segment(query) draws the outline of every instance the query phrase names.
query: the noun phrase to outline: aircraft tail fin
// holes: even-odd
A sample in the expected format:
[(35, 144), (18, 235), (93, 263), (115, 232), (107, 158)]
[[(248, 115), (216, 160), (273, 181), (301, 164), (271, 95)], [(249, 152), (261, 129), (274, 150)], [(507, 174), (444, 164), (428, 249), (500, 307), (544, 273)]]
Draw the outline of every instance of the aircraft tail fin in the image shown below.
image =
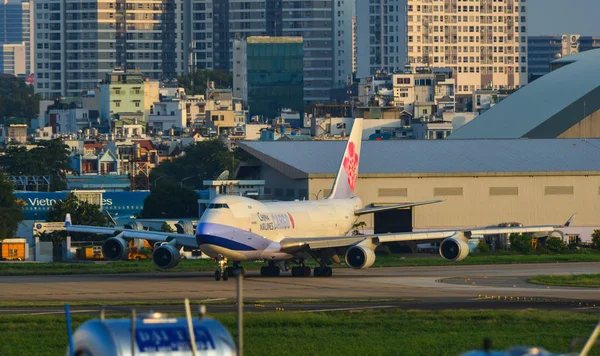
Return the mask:
[(358, 173), (363, 127), (363, 119), (355, 119), (353, 125), (343, 157), (336, 177), (330, 194), (328, 199), (348, 199), (354, 197)]

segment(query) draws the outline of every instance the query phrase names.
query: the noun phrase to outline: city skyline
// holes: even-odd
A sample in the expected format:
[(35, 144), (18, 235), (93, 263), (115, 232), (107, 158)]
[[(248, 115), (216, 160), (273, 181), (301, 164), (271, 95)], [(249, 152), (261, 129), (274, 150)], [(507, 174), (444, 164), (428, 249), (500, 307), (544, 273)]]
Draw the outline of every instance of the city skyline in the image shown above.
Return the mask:
[(600, 2), (596, 0), (572, 0), (568, 1), (568, 7), (566, 0), (530, 0), (528, 12), (529, 16), (528, 20), (529, 24), (528, 36), (561, 34), (565, 33), (570, 34), (578, 34), (592, 36), (600, 35), (600, 30), (596, 23), (596, 17), (600, 10)]

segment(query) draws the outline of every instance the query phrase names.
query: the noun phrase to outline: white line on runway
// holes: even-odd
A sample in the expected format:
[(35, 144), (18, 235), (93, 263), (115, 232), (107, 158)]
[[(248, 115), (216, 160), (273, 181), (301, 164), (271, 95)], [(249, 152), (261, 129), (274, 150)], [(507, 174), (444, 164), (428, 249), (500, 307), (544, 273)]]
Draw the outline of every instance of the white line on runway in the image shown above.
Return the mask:
[[(48, 312), (38, 312), (30, 313), (12, 314), (15, 315), (28, 315), (32, 316), (37, 315), (50, 315), (63, 314), (66, 312), (62, 311), (52, 311)], [(99, 312), (99, 310), (98, 309), (94, 309), (92, 310), (75, 310), (69, 311), (72, 313), (70, 314), (80, 313)]]
[(325, 312), (336, 311), (345, 311), (360, 310), (375, 309), (390, 308), (394, 308), (398, 306), (372, 306), (370, 307), (363, 307), (343, 308), (322, 309), (316, 310), (309, 310), (299, 311), (297, 312), (304, 313)]

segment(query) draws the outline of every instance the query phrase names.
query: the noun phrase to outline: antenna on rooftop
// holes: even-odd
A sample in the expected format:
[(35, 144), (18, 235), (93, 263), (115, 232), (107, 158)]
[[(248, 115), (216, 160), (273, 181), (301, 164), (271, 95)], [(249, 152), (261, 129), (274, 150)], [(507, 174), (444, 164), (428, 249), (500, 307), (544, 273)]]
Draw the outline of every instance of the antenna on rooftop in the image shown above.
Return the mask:
[(222, 172), (216, 179), (217, 180), (227, 180), (229, 176), (229, 170), (226, 170)]

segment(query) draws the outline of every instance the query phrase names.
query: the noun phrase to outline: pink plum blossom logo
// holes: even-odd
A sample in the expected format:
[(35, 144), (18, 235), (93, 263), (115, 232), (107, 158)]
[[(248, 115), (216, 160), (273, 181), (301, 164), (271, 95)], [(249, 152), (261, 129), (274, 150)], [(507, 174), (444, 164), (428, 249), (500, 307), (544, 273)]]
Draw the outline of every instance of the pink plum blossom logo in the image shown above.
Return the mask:
[(348, 148), (347, 153), (344, 158), (343, 162), (343, 166), (348, 178), (348, 183), (351, 191), (354, 192), (356, 184), (357, 176), (357, 171), (359, 160), (358, 154), (355, 151), (355, 146), (354, 142), (350, 142)]

